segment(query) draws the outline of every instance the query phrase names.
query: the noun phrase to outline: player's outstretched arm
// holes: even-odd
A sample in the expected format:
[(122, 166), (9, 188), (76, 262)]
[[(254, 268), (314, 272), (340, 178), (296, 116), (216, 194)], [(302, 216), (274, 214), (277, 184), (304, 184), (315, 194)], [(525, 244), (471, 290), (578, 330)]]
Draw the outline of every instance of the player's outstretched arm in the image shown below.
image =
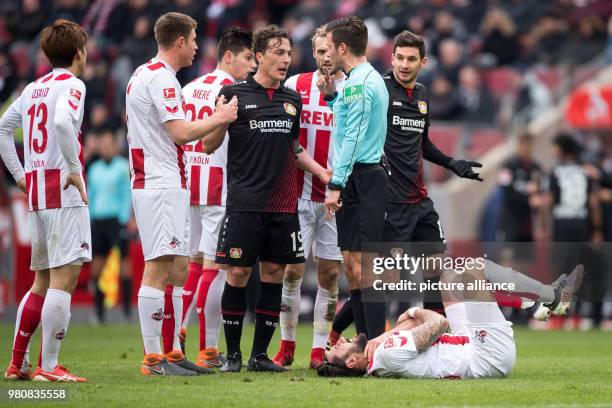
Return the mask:
[(473, 161), (458, 159), (454, 159), (446, 155), (441, 151), (438, 148), (431, 140), (428, 135), (427, 129), (423, 134), (422, 141), (423, 158), (428, 161), (446, 168), (452, 171), (459, 177), (472, 179), (480, 181), (483, 181), (479, 173), (474, 172), (473, 167), (480, 168), (483, 164)]
[(296, 141), (296, 146), (294, 146), (294, 149), (296, 157), (296, 163), (297, 167), (301, 169), (309, 172), (320, 179), (324, 184), (327, 184), (331, 178), (332, 174), (331, 170), (324, 168), (318, 163), (314, 160), (307, 150), (306, 150)]
[(0, 155), (5, 165), (17, 183), (20, 189), (25, 193), (25, 172), (16, 152), (13, 136), (13, 132), (15, 128), (19, 127), (21, 120), (21, 112), (20, 110), (21, 98), (18, 98), (5, 112), (0, 119)]
[[(201, 139), (210, 134), (217, 131), (223, 136), (229, 124), (236, 120), (237, 116), (237, 108), (238, 100), (234, 96), (229, 102), (225, 103), (224, 97), (220, 97), (213, 115), (205, 119), (198, 120), (191, 122), (181, 119), (171, 120), (164, 123), (166, 129), (173, 140), (175, 144), (183, 145), (196, 140)], [(221, 132), (219, 128), (224, 128), (225, 130)]]

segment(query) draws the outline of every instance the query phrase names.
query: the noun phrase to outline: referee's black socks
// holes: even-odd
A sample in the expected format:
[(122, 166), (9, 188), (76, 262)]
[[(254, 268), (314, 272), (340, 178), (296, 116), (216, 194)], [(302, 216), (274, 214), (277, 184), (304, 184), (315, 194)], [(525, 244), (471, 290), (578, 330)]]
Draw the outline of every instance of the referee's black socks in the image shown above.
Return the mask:
[(282, 298), (282, 283), (276, 283), (260, 282), (260, 289), (257, 300), (255, 314), (255, 328), (252, 352), (251, 357), (255, 356), (262, 353), (267, 353), (267, 349), (274, 333), (275, 329), (278, 324)]
[(353, 317), (357, 334), (363, 333), (367, 335), (367, 328), (365, 320), (363, 304), (362, 303), (362, 296), (361, 289), (351, 289), (350, 292), (351, 305), (353, 314)]
[(224, 330), (227, 347), (227, 355), (232, 357), (234, 353), (241, 353), (240, 346), (243, 322), (247, 307), (246, 302), (246, 287), (235, 287), (226, 282), (221, 300), (221, 304)]
[(386, 316), (386, 305), (384, 297), (372, 287), (362, 289), (362, 300), (368, 339), (372, 339), (384, 333), (385, 332)]

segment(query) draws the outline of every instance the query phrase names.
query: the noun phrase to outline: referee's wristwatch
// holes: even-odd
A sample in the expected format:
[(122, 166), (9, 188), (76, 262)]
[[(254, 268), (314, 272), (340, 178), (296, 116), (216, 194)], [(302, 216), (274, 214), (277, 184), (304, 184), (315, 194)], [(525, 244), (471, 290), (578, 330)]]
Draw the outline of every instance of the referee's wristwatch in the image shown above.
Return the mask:
[(343, 187), (338, 184), (337, 184), (330, 182), (327, 185), (327, 187), (331, 190), (343, 191)]

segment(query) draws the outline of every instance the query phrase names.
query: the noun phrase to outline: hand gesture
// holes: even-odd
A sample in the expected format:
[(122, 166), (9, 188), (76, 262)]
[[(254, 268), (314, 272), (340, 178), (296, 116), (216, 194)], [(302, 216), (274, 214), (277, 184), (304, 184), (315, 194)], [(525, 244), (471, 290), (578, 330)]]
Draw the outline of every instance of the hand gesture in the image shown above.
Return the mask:
[(83, 180), (80, 173), (70, 173), (64, 185), (63, 190), (67, 190), (70, 186), (74, 186), (80, 194), (83, 203), (88, 204), (87, 194), (86, 193)]
[(325, 201), (325, 206), (327, 210), (327, 217), (330, 221), (332, 218), (334, 213), (340, 209), (342, 205), (340, 199), (340, 190), (330, 190), (329, 194)]
[(327, 68), (323, 67), (321, 69), (322, 74), (319, 77), (317, 81), (317, 86), (322, 93), (326, 96), (330, 97), (336, 92), (335, 81), (333, 77), (329, 72)]
[(472, 167), (481, 168), (482, 164), (478, 162), (460, 159), (458, 160), (453, 159), (449, 164), (449, 169), (453, 171), (456, 175), (462, 178), (474, 179), (482, 182), (483, 180), (480, 176), (480, 174), (473, 171)]
[(238, 103), (238, 99), (235, 95), (230, 101), (226, 103), (224, 95), (217, 98), (215, 114), (223, 119), (224, 123), (229, 124), (237, 119)]
[(28, 194), (27, 189), (25, 178), (20, 179), (22, 180), (17, 181), (17, 185), (21, 191), (27, 195)]

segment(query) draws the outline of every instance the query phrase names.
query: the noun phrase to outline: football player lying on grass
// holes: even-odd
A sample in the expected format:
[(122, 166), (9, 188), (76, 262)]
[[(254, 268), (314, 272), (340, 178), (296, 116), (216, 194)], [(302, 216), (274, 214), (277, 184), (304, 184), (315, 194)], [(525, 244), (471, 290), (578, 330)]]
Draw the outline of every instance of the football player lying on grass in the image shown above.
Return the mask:
[[(319, 376), (360, 376), (422, 378), (490, 378), (507, 376), (515, 365), (516, 353), (512, 324), (505, 319), (496, 302), (494, 295), (488, 291), (472, 292), (467, 296), (459, 291), (441, 291), (446, 317), (433, 311), (412, 307), (399, 317), (397, 327), (367, 342), (365, 335), (360, 334), (350, 341), (342, 338), (326, 353), (326, 362), (317, 369)], [(559, 306), (555, 308), (555, 313), (565, 313), (582, 282), (584, 270), (583, 265), (577, 265), (572, 272), (561, 282)], [(473, 270), (460, 275), (450, 271), (443, 272), (441, 282), (471, 282), (484, 279), (483, 270)]]

